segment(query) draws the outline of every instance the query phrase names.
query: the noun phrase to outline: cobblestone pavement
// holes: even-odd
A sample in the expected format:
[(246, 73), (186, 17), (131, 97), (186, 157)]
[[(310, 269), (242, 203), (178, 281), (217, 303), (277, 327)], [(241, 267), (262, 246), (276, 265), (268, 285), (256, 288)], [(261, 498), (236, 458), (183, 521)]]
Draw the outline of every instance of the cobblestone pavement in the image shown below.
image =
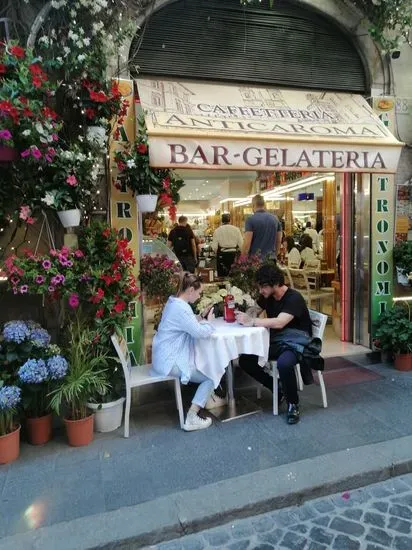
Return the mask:
[(287, 508), (232, 522), (225, 525), (148, 548), (159, 550), (207, 550), (214, 549), (237, 550), (379, 550), (412, 550), (412, 474), (406, 475), (363, 488), (309, 501), (298, 507)]

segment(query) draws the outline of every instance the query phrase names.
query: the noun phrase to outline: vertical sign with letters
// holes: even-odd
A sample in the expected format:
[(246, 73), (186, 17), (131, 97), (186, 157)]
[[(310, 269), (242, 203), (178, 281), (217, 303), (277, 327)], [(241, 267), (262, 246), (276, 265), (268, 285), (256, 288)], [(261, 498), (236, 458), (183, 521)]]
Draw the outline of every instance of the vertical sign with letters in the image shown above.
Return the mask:
[[(139, 255), (139, 240), (136, 201), (117, 173), (117, 168), (112, 160), (114, 151), (121, 149), (125, 145), (135, 139), (135, 126), (133, 81), (120, 79), (119, 88), (124, 99), (128, 100), (129, 106), (123, 124), (118, 130), (118, 140), (112, 140), (110, 151), (110, 213), (111, 225), (118, 230), (122, 238), (127, 240), (138, 261)], [(124, 335), (128, 345), (133, 365), (140, 363), (142, 358), (142, 310), (140, 301), (137, 299), (130, 304), (131, 320), (128, 325), (124, 327)], [(139, 261), (136, 262), (135, 274), (137, 277)]]

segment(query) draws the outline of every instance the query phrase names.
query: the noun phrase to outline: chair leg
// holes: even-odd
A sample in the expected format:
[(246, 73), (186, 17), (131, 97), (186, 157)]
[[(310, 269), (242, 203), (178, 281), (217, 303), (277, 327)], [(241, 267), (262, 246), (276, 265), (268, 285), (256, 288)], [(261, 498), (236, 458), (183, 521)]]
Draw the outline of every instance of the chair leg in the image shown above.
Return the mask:
[(301, 375), (300, 366), (298, 363), (296, 366), (295, 364), (295, 373), (297, 380), (298, 389), (299, 391), (303, 391), (303, 380)]
[(326, 408), (328, 407), (326, 391), (323, 376), (322, 371), (317, 371), (319, 382), (321, 390), (322, 397), (323, 407)]
[(124, 414), (124, 437), (127, 438), (129, 437), (129, 423), (130, 419), (131, 399), (131, 388), (127, 386), (126, 391), (126, 402)]
[(181, 429), (183, 429), (184, 423), (184, 415), (182, 399), (181, 392), (180, 381), (177, 377), (174, 382), (175, 388), (175, 394), (177, 407), (179, 415), (179, 421)]
[(278, 414), (278, 373), (277, 369), (276, 362), (273, 362), (272, 365), (273, 387), (273, 415), (277, 416)]
[(262, 395), (262, 386), (263, 385), (259, 384), (257, 386), (257, 399), (260, 400)]

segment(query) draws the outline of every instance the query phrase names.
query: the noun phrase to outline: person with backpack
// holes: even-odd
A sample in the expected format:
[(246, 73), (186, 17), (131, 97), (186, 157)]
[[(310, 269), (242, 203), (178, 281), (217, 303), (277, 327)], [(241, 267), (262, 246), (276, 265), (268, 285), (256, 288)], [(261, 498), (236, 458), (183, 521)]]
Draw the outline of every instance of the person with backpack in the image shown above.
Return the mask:
[(197, 249), (195, 236), (192, 230), (188, 225), (186, 216), (180, 216), (178, 220), (178, 224), (169, 234), (167, 244), (168, 247), (173, 249), (174, 252), (182, 266), (183, 270), (192, 273), (194, 273), (197, 262)]

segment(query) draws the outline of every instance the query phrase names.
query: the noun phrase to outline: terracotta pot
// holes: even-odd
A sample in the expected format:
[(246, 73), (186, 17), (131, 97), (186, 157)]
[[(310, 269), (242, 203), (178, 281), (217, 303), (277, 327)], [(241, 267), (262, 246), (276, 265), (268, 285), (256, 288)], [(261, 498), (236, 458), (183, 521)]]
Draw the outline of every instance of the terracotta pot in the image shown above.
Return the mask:
[(5, 145), (0, 145), (0, 162), (12, 162), (18, 159), (18, 150), (7, 146)]
[(27, 434), (29, 443), (33, 445), (42, 445), (48, 442), (52, 437), (52, 413), (41, 417), (29, 418), (26, 419)]
[(412, 370), (412, 353), (408, 353), (404, 354), (396, 354), (395, 357), (395, 368), (400, 371), (408, 371)]
[(93, 440), (94, 420), (94, 415), (90, 415), (84, 419), (78, 420), (74, 420), (64, 419), (68, 441), (70, 446), (84, 446), (89, 444)]
[(20, 447), (20, 424), (14, 431), (10, 433), (0, 437), (0, 464), (6, 464), (11, 462), (17, 459), (19, 455)]

